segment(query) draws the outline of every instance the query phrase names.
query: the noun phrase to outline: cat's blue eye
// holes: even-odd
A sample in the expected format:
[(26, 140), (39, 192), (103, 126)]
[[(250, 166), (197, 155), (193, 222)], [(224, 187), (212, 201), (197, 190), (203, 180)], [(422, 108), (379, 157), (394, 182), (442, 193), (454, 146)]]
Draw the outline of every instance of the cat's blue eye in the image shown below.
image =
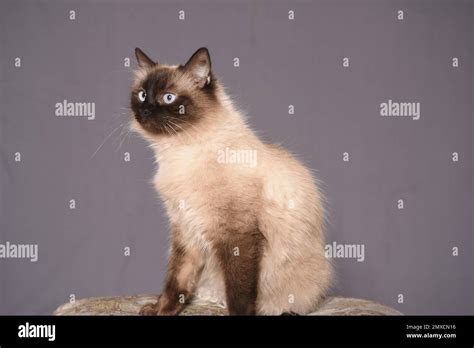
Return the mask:
[(167, 93), (163, 95), (163, 99), (164, 103), (169, 104), (175, 101), (176, 97), (176, 95), (172, 93)]
[(142, 91), (139, 91), (138, 96), (138, 100), (139, 98), (140, 102), (144, 102), (146, 98), (146, 92), (144, 90), (140, 90)]

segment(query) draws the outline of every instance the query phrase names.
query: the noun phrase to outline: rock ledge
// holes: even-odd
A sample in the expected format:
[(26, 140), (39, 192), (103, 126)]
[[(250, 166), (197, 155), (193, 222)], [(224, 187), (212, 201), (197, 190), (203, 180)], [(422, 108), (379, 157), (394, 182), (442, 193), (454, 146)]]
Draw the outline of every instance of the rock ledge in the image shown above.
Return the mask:
[[(60, 306), (54, 311), (53, 315), (137, 315), (141, 307), (146, 304), (156, 302), (156, 296), (144, 295), (140, 296), (126, 296), (89, 298), (78, 300), (74, 303), (67, 303)], [(378, 303), (366, 300), (350, 298), (336, 297), (329, 297), (323, 301), (318, 309), (309, 315), (353, 316), (370, 315), (376, 316), (379, 315), (403, 315), (399, 311)], [(190, 304), (182, 311), (180, 315), (188, 316), (199, 315), (213, 315), (218, 316), (227, 315), (227, 310), (210, 303), (207, 305), (200, 305)]]

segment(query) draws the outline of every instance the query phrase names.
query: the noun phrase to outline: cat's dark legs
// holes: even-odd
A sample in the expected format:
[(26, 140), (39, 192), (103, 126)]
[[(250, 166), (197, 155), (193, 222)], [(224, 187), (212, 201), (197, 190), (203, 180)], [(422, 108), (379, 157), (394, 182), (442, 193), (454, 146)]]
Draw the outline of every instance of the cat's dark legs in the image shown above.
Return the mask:
[(155, 304), (148, 304), (142, 307), (139, 313), (141, 315), (177, 315), (182, 310), (194, 291), (194, 287), (201, 273), (203, 265), (203, 261), (200, 254), (197, 250), (186, 250), (182, 244), (175, 238), (172, 244), (172, 251), (170, 257), (164, 289), (158, 300)]
[(262, 253), (262, 245), (263, 237), (257, 229), (247, 233), (240, 233), (236, 231), (228, 231), (224, 234), (226, 238), (215, 243), (216, 254), (221, 265), (224, 277), (227, 304), (230, 315), (255, 315), (258, 290), (259, 266)]

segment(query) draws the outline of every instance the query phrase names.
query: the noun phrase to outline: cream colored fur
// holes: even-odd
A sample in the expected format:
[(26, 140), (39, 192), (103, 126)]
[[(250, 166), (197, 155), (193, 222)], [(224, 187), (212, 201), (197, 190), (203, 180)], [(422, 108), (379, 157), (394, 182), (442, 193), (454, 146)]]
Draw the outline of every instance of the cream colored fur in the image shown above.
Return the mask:
[[(156, 136), (145, 132), (134, 119), (131, 126), (149, 141), (154, 151), (159, 167), (153, 181), (156, 188), (164, 202), (170, 222), (179, 226), (182, 233), (180, 241), (206, 265), (200, 276), (192, 280), (196, 301), (212, 301), (225, 306), (225, 298), (223, 276), (210, 245), (210, 234), (219, 234), (218, 228), (226, 217), (223, 208), (231, 202), (247, 212), (237, 221), (230, 222), (236, 228), (249, 224), (256, 224), (265, 238), (264, 252), (261, 262), (257, 304), (257, 314), (278, 315), (284, 312), (292, 312), (303, 314), (313, 311), (330, 286), (332, 277), (332, 268), (324, 253), (324, 238), (323, 234), (325, 214), (322, 204), (323, 198), (311, 173), (291, 155), (280, 147), (263, 143), (249, 128), (240, 112), (236, 110), (220, 86), (219, 88), (220, 107), (212, 109), (203, 121), (173, 136)], [(257, 166), (217, 163), (217, 152), (226, 148), (257, 150)], [(139, 83), (146, 74), (138, 70), (135, 83)], [(191, 265), (188, 273), (192, 273)]]

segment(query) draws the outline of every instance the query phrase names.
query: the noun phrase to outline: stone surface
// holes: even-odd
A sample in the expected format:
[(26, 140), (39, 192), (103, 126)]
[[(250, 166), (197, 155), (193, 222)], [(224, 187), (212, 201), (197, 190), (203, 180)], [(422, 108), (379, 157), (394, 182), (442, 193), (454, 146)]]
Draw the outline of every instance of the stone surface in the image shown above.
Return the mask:
[[(54, 311), (53, 315), (137, 315), (141, 307), (146, 304), (156, 302), (156, 296), (142, 295), (144, 296), (127, 296), (90, 298), (78, 300), (74, 303), (67, 303), (60, 306)], [(329, 297), (323, 301), (318, 309), (309, 315), (327, 315), (346, 316), (369, 315), (403, 315), (399, 311), (375, 302), (360, 299), (337, 297)], [(218, 316), (227, 315), (227, 310), (210, 303), (206, 305), (197, 305), (191, 304), (185, 307), (180, 315), (190, 316), (197, 315), (214, 315)]]

